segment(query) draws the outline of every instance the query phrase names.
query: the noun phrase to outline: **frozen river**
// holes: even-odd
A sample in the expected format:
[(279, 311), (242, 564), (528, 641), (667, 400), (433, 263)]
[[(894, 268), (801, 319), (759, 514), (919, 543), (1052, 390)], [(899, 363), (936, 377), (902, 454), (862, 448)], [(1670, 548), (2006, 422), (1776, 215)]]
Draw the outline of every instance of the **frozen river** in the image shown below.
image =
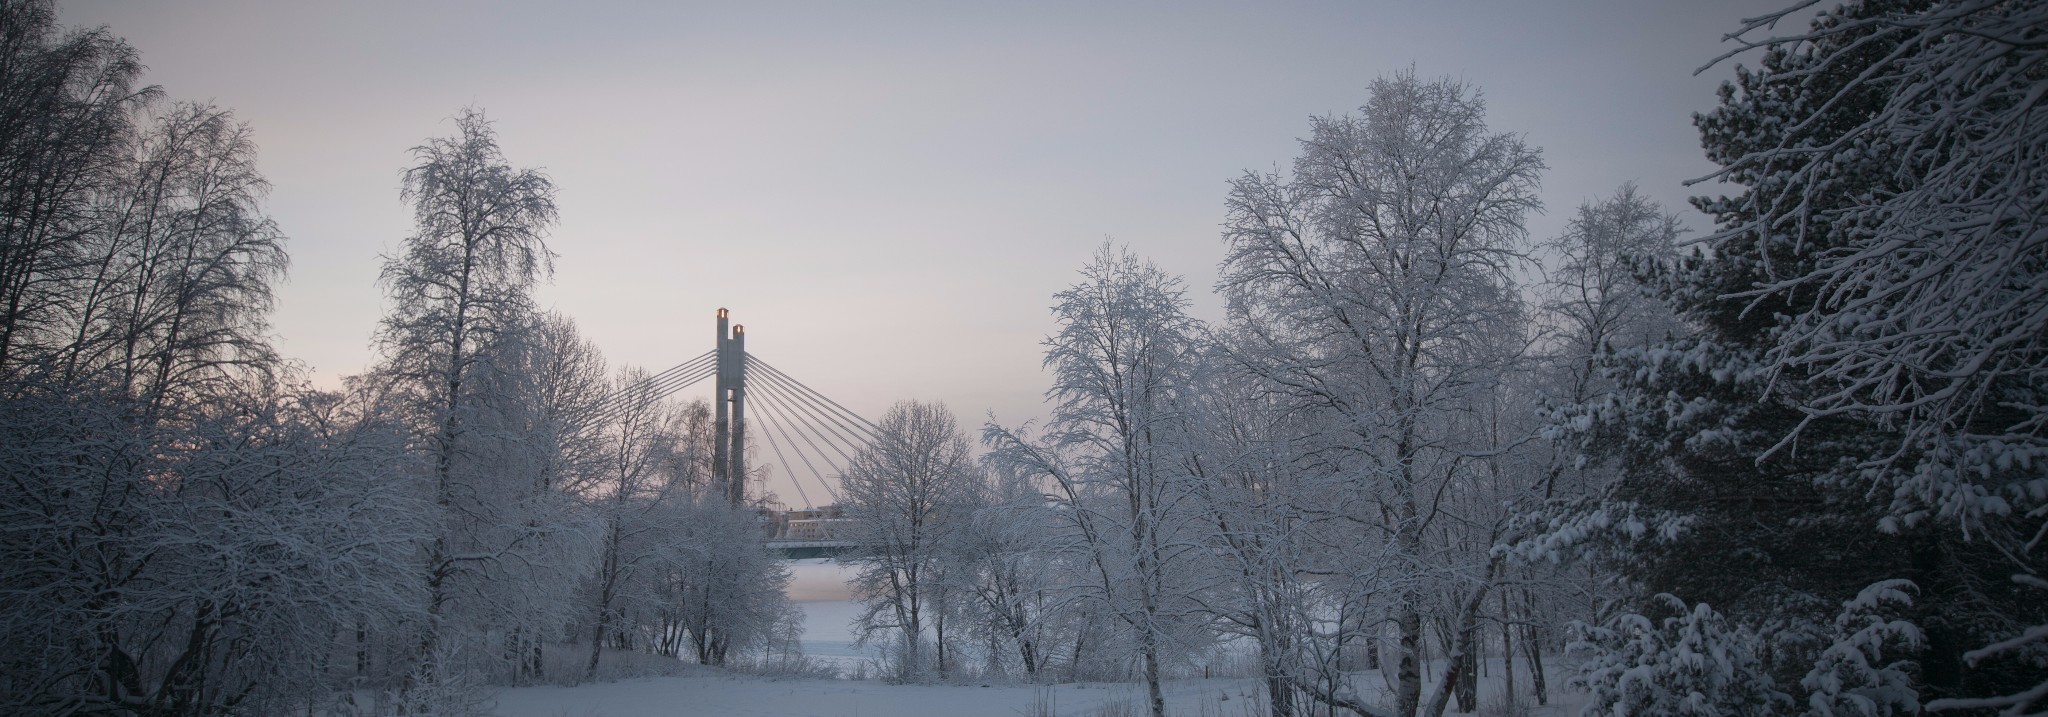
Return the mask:
[(852, 566), (829, 559), (789, 560), (792, 577), (787, 594), (792, 603), (804, 613), (804, 634), (801, 642), (805, 655), (831, 660), (843, 670), (851, 668), (853, 663), (876, 654), (874, 648), (856, 648), (851, 623), (859, 614), (859, 605), (851, 598), (848, 580), (853, 574)]

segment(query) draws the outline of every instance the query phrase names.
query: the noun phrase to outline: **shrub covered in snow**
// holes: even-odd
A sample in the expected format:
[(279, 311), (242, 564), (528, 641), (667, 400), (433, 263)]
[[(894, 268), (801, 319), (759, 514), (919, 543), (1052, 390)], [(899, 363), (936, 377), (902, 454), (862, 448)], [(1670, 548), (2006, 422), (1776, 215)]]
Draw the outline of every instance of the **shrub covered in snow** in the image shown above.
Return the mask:
[(1753, 631), (1733, 625), (1703, 602), (1690, 606), (1676, 596), (1661, 594), (1654, 599), (1671, 614), (1660, 619), (1633, 613), (1617, 615), (1599, 626), (1577, 623), (1573, 627), (1576, 638), (1569, 649), (1586, 657), (1570, 684), (1592, 693), (1583, 713), (1586, 717), (1639, 717), (1650, 715), (1724, 716), (1782, 714), (1791, 704), (1791, 697), (1778, 689), (1756, 653), (1760, 641)]

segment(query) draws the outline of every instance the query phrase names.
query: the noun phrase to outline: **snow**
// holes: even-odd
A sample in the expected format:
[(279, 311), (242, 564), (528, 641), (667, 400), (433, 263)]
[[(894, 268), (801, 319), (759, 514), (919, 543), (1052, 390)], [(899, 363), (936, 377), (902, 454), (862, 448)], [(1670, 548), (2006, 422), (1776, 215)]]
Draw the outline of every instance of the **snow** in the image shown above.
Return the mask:
[[(528, 687), (507, 689), (497, 694), (493, 716), (508, 717), (947, 717), (1063, 715), (1080, 717), (1144, 713), (1144, 689), (1141, 683), (1090, 683), (1049, 686), (1006, 684), (978, 685), (898, 685), (877, 681), (773, 679), (741, 675), (710, 668), (694, 668), (680, 676), (635, 679), (570, 687)], [(1203, 717), (1264, 717), (1265, 709), (1260, 686), (1252, 679), (1167, 680), (1163, 685), (1169, 714)], [(1531, 717), (1576, 715), (1584, 695), (1559, 691), (1547, 707), (1529, 707)], [(1482, 712), (1493, 694), (1499, 671), (1483, 683)]]
[(860, 661), (880, 655), (877, 647), (856, 647), (852, 624), (862, 611), (860, 605), (852, 599), (848, 582), (856, 571), (852, 565), (830, 559), (788, 560), (791, 577), (786, 593), (792, 604), (804, 613), (804, 631), (800, 643), (805, 655), (828, 663), (844, 672), (849, 671)]
[[(896, 685), (875, 681), (825, 680), (776, 680), (739, 675), (706, 668), (678, 677), (645, 678), (573, 687), (533, 687), (508, 689), (498, 694), (493, 714), (503, 717), (889, 717), (971, 717), (975, 715), (1035, 715), (1037, 704), (1051, 705), (1050, 715), (1091, 715), (1127, 704), (1134, 714), (1142, 712), (1143, 688), (1139, 684), (1003, 685)], [(1257, 686), (1251, 679), (1169, 681), (1165, 686), (1170, 713), (1229, 716), (1262, 713)]]

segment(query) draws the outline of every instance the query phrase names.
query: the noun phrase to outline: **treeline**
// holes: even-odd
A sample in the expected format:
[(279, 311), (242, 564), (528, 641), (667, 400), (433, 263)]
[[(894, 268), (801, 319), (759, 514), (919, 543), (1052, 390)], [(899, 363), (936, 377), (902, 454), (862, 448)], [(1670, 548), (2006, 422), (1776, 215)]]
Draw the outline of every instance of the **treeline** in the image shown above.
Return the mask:
[(552, 182), (505, 160), (481, 111), (455, 117), (455, 133), (414, 147), (401, 192), (417, 223), (378, 277), (390, 305), (376, 336), (380, 362), (336, 391), (314, 389), (269, 345), (266, 318), (287, 265), (284, 233), (262, 210), (266, 190), (250, 129), (222, 107), (173, 101), (143, 82), (138, 53), (105, 29), (64, 31), (46, 0), (0, 3), (0, 412), (0, 713), (29, 714), (460, 713), (478, 708), (480, 684), (582, 679), (631, 651), (722, 664), (791, 631), (784, 572), (763, 550), (753, 508), (729, 505), (711, 479), (707, 408), (664, 404), (633, 393), (639, 373), (612, 370), (566, 318), (537, 311), (530, 294), (553, 266), (544, 238), (556, 215)]
[(1757, 38), (1799, 8), (1744, 22), (1740, 43), (1759, 55), (1696, 121), (1708, 156), (1740, 193), (1694, 200), (1717, 224), (1712, 235), (1686, 241), (1676, 218), (1629, 187), (1580, 207), (1561, 235), (1532, 241), (1524, 228), (1546, 160), (1517, 135), (1488, 128), (1476, 88), (1402, 73), (1377, 81), (1357, 113), (1314, 119), (1288, 172), (1250, 172), (1231, 183), (1218, 288), (1229, 310), (1220, 324), (1190, 318), (1183, 281), (1109, 244), (1052, 305), (1057, 330), (1044, 341), (1053, 415), (1043, 426), (985, 426), (986, 460), (967, 461), (965, 436), (942, 406), (900, 404), (848, 476), (845, 499), (869, 546), (859, 579), (870, 636), (890, 644), (895, 677), (914, 681), (989, 670), (1055, 680), (1143, 679), (1152, 715), (1165, 713), (1159, 680), (1212, 665), (1222, 642), (1254, 650), (1271, 714), (1435, 715), (1480, 709), (1480, 657), (1508, 688), (1486, 698), (1509, 712), (1565, 684), (1591, 693), (1586, 715), (1756, 715), (2037, 714), (2048, 702), (2048, 474), (2043, 473), (2048, 392), (2048, 74), (2048, 3), (1915, 3), (1874, 0), (1820, 12), (1806, 34)]

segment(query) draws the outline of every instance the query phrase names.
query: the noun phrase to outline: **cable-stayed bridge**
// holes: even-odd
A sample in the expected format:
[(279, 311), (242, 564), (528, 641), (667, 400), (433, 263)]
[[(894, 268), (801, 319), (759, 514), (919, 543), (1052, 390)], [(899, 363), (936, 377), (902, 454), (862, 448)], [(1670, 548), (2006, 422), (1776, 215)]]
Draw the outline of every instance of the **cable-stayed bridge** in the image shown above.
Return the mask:
[[(613, 393), (600, 410), (603, 415), (615, 415), (637, 404), (652, 404), (712, 378), (713, 382), (713, 482), (735, 506), (747, 502), (746, 484), (761, 470), (749, 462), (747, 453), (749, 432), (759, 435), (770, 449), (775, 468), (790, 481), (806, 508), (772, 516), (774, 529), (768, 543), (794, 558), (834, 554), (853, 545), (834, 536), (832, 528), (841, 523), (836, 510), (839, 479), (855, 456), (875, 441), (880, 429), (869, 420), (745, 350), (745, 325), (729, 325), (729, 310), (721, 308), (716, 311), (717, 340), (713, 349)], [(815, 498), (806, 485), (821, 490)]]

